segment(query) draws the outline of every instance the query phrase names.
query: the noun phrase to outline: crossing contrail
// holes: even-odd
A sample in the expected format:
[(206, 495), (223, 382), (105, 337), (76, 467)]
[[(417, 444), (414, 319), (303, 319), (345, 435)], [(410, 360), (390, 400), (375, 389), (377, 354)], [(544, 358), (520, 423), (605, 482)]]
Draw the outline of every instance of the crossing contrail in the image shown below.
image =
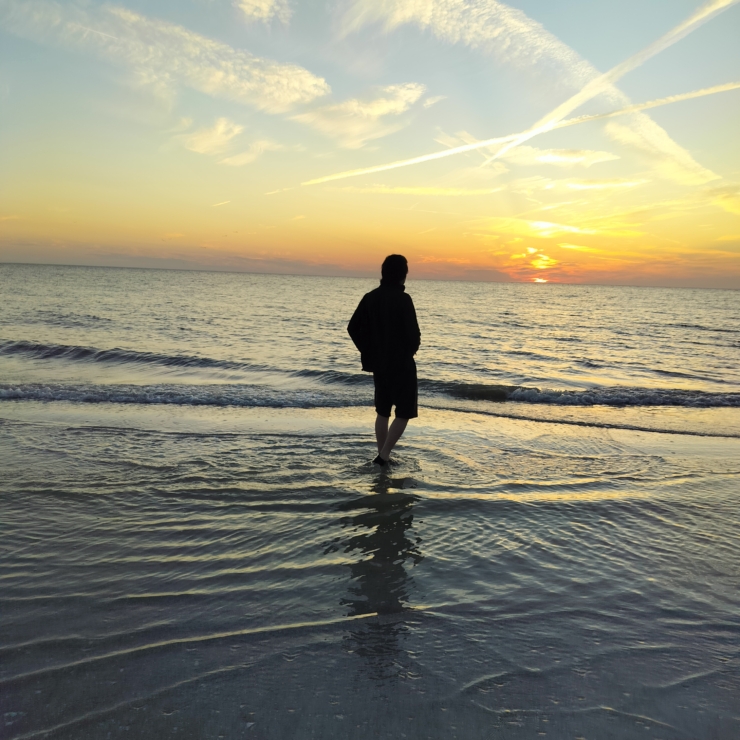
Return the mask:
[(688, 18), (642, 50), (638, 52), (587, 84), (582, 90), (560, 105), (525, 132), (506, 144), (488, 159), (487, 163), (499, 158), (511, 149), (540, 134), (553, 129), (557, 123), (574, 110), (603, 92), (626, 74), (640, 66), (652, 57), (676, 43), (701, 25), (740, 0), (709, 0)]
[[(578, 93), (563, 103), (525, 132), (481, 141), (430, 154), (377, 166), (347, 171), (303, 182), (305, 186), (413, 165), (499, 144), (503, 145), (487, 162), (497, 159), (513, 148), (538, 135), (557, 128), (609, 116), (623, 115), (647, 108), (711, 94), (705, 90), (660, 100), (641, 104), (645, 107), (632, 106), (609, 113), (562, 121), (566, 115), (604, 91), (625, 74), (638, 67), (650, 58), (677, 42), (719, 13), (740, 2), (740, 0), (710, 0), (687, 19), (644, 49), (590, 82)], [(717, 86), (724, 89), (707, 89), (719, 92), (735, 87)]]
[[(513, 134), (507, 136), (484, 140), (409, 159), (371, 167), (347, 171), (330, 175), (304, 182), (302, 185), (310, 185), (398, 168), (468, 152), (498, 144), (503, 144), (514, 140), (521, 134)], [(733, 82), (631, 105), (614, 111), (598, 114), (586, 115), (560, 121), (551, 128), (554, 130), (605, 118), (614, 117), (710, 95), (733, 90), (740, 88), (740, 82)]]

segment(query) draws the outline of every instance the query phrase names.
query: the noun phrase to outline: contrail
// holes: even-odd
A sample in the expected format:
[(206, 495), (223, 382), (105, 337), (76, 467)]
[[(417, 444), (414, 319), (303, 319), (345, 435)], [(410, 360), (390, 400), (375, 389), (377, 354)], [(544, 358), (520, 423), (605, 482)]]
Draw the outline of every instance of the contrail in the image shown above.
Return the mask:
[(600, 114), (586, 115), (565, 120), (558, 123), (553, 128), (558, 129), (590, 121), (633, 113), (652, 108), (732, 90), (740, 88), (740, 82), (732, 82), (698, 90), (661, 98), (646, 102), (631, 105), (615, 111)]
[[(301, 183), (303, 185), (310, 185), (398, 168), (455, 155), (501, 143), (506, 143), (516, 139), (520, 134), (512, 135), (484, 140), (405, 160), (401, 160), (387, 164), (337, 173)], [(554, 125), (551, 129), (558, 129), (606, 118), (624, 115), (652, 108), (732, 90), (740, 88), (740, 82), (732, 82), (695, 91), (670, 96), (632, 105), (613, 111), (599, 114), (585, 115), (561, 121)]]
[(471, 151), (499, 143), (506, 143), (516, 138), (518, 134), (496, 138), (477, 142), (406, 160), (402, 160), (383, 165), (353, 170), (326, 176), (301, 183), (303, 185), (312, 185), (334, 180), (393, 169), (442, 158), (456, 154)]
[(67, 26), (77, 27), (92, 33), (119, 41), (118, 37), (113, 36), (82, 25), (72, 22), (68, 22)]
[(388, 164), (348, 171), (310, 180), (301, 184), (305, 186), (408, 166), (499, 144), (504, 145), (488, 162), (501, 156), (506, 152), (533, 137), (554, 129), (604, 117), (622, 115), (640, 110), (735, 88), (734, 84), (671, 97), (633, 106), (609, 113), (592, 116), (584, 116), (566, 121), (562, 120), (565, 115), (602, 92), (623, 75), (642, 64), (648, 59), (683, 38), (702, 24), (740, 0), (711, 0), (690, 17), (655, 42), (591, 82), (578, 93), (553, 111), (527, 131), (517, 134), (485, 140), (410, 159), (393, 162)]
[(642, 65), (649, 59), (682, 39), (698, 27), (740, 0), (710, 0), (687, 19), (644, 49), (617, 65), (607, 72), (588, 83), (582, 90), (563, 103), (525, 132), (506, 144), (486, 161), (488, 163), (500, 157), (508, 151), (539, 134), (549, 131), (568, 114), (606, 90), (627, 73)]

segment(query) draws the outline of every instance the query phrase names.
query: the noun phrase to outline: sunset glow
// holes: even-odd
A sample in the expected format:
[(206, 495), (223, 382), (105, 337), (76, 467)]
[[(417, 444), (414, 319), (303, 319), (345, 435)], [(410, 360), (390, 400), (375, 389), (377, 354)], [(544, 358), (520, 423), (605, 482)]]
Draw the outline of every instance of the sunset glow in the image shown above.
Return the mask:
[(335, 275), (375, 275), (383, 255), (398, 251), (409, 257), (412, 278), (694, 286), (740, 288), (740, 9), (736, 0), (591, 3), (587, 12), (575, 0), (556, 4), (486, 0), (343, 0), (331, 5), (293, 0), (201, 0), (107, 3), (45, 0), (0, 0), (0, 144), (0, 261), (133, 266)]

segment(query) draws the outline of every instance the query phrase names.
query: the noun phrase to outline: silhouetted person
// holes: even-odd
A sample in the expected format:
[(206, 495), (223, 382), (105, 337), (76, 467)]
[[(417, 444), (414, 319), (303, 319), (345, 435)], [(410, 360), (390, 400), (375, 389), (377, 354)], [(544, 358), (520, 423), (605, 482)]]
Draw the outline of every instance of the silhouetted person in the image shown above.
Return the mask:
[[(381, 270), (382, 278), (379, 287), (363, 296), (348, 325), (348, 332), (361, 354), (362, 369), (373, 373), (375, 392), (375, 409), (377, 413), (375, 427), (378, 455), (373, 462), (383, 467), (387, 465), (393, 448), (403, 433), (409, 419), (418, 417), (418, 397), (416, 367), (414, 357), (420, 345), (420, 332), (412, 299), (404, 292), (408, 266), (406, 258), (400, 255), (389, 255), (383, 263)], [(392, 406), (395, 406), (395, 420), (388, 427)]]

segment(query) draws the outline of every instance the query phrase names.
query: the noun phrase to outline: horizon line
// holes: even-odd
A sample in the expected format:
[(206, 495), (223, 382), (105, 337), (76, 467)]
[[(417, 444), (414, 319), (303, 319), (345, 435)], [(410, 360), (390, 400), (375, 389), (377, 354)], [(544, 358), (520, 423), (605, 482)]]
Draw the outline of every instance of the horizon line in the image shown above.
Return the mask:
[[(262, 275), (284, 277), (303, 277), (335, 279), (356, 279), (360, 280), (379, 279), (379, 276), (348, 275), (327, 275), (307, 273), (257, 272), (245, 270), (232, 269), (173, 267), (163, 267), (120, 265), (71, 264), (67, 263), (27, 262), (0, 261), (0, 266), (53, 267), (136, 270), (192, 272), (227, 274)], [(711, 287), (660, 285), (646, 285), (627, 283), (562, 282), (548, 279), (543, 282), (511, 280), (478, 280), (458, 278), (443, 278), (419, 277), (410, 279), (422, 282), (436, 282), (483, 283), (505, 285), (560, 285), (574, 287), (613, 287), (679, 290), (697, 290), (740, 291), (740, 287)]]

